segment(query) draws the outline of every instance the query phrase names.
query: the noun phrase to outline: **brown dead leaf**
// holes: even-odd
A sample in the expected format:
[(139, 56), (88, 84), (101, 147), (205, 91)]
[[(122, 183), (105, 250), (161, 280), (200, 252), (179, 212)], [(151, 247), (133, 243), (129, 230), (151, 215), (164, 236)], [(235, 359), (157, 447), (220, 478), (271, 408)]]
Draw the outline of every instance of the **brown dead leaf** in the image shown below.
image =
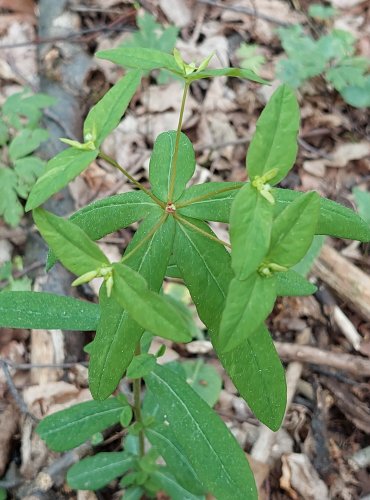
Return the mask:
[(192, 16), (192, 12), (188, 5), (186, 1), (182, 0), (159, 0), (159, 5), (162, 10), (170, 22), (180, 28), (184, 27), (191, 22)]
[(2, 477), (7, 467), (9, 456), (11, 443), (18, 426), (19, 417), (19, 413), (15, 407), (11, 404), (3, 402), (0, 411), (0, 477)]
[(353, 160), (357, 160), (362, 159), (370, 155), (370, 143), (366, 141), (355, 143), (347, 143), (339, 144), (334, 150), (331, 154), (332, 160), (327, 160), (323, 159), (323, 160), (327, 166), (338, 167), (346, 167), (349, 162)]
[(280, 479), (280, 486), (295, 500), (302, 497), (305, 500), (329, 500), (328, 489), (324, 482), (322, 481), (306, 455), (296, 453), (293, 453), (282, 456), (282, 475)]
[[(35, 413), (41, 407), (44, 414), (48, 413), (51, 406), (58, 403), (60, 404), (66, 401), (70, 401), (76, 397), (80, 391), (73, 385), (62, 381), (58, 381), (56, 382), (50, 382), (45, 384), (26, 387), (23, 392), (23, 397), (25, 402), (30, 410)], [(38, 411), (39, 415), (40, 411)]]
[(333, 7), (339, 8), (342, 9), (348, 9), (357, 5), (361, 3), (364, 3), (364, 0), (330, 0), (331, 3)]
[(35, 15), (35, 4), (33, 0), (0, 0), (0, 8), (3, 8), (11, 11), (16, 12), (33, 15)]

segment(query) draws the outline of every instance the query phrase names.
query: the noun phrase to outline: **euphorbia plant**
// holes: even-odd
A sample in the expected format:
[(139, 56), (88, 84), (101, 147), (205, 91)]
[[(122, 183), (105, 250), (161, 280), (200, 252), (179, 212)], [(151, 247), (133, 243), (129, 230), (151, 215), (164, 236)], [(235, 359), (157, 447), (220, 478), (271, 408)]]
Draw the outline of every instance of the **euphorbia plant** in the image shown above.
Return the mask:
[[(316, 233), (366, 241), (370, 239), (370, 228), (356, 213), (313, 192), (301, 193), (275, 187), (289, 172), (296, 158), (299, 111), (294, 93), (285, 85), (278, 88), (261, 114), (247, 156), (248, 182), (212, 182), (186, 187), (195, 171), (194, 149), (188, 137), (180, 131), (189, 86), (195, 80), (225, 75), (265, 83), (251, 71), (234, 68), (208, 69), (209, 57), (198, 67), (184, 62), (177, 51), (172, 55), (149, 49), (122, 48), (102, 52), (97, 55), (130, 69), (88, 114), (84, 126), (84, 143), (63, 139), (70, 147), (52, 159), (32, 190), (27, 205), (41, 234), (51, 249), (48, 259), (49, 268), (58, 260), (77, 277), (74, 286), (100, 276), (104, 279), (97, 305), (68, 297), (32, 292), (0, 294), (1, 325), (10, 327), (35, 328), (58, 328), (83, 331), (96, 330), (95, 338), (89, 346), (89, 384), (94, 401), (83, 403), (45, 418), (38, 427), (39, 434), (53, 450), (63, 451), (77, 446), (113, 424), (120, 423), (128, 432), (122, 444), (123, 451), (97, 454), (81, 461), (70, 469), (67, 478), (71, 486), (80, 489), (99, 489), (119, 476), (127, 498), (140, 498), (164, 489), (173, 499), (202, 498), (209, 492), (219, 499), (257, 499), (254, 480), (245, 455), (228, 429), (208, 404), (188, 384), (180, 366), (160, 365), (156, 360), (164, 353), (148, 354), (148, 339), (151, 334), (178, 342), (191, 341), (193, 328), (189, 316), (171, 298), (159, 292), (166, 277), (181, 278), (189, 290), (200, 317), (207, 328), (216, 353), (229, 376), (258, 419), (273, 430), (279, 429), (285, 412), (286, 392), (284, 372), (265, 322), (278, 296), (311, 294), (316, 288), (292, 269), (307, 252)], [(162, 133), (155, 142), (149, 168), (150, 191), (131, 177), (125, 169), (101, 150), (102, 142), (118, 124), (132, 97), (139, 87), (143, 72), (157, 69), (166, 70), (184, 81), (184, 88), (177, 130)], [(98, 156), (120, 170), (139, 189), (93, 202), (65, 220), (38, 207), (80, 173)], [(94, 241), (140, 220), (140, 225), (119, 263), (111, 263)], [(219, 240), (206, 221), (230, 223), (230, 243)], [(115, 390), (125, 373), (133, 382), (133, 399), (129, 400)], [(143, 379), (145, 384), (143, 404), (141, 400)]]

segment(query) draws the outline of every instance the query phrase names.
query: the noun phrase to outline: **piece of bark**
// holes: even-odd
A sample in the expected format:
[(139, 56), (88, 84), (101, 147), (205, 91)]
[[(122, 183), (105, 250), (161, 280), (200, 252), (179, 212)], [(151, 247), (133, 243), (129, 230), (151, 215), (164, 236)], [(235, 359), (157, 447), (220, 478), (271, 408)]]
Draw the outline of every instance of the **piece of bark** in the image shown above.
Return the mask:
[(328, 245), (323, 245), (321, 252), (313, 267), (313, 273), (323, 281), (339, 295), (351, 309), (359, 313), (363, 319), (370, 322), (370, 278), (363, 271), (353, 264), (334, 249)]
[(18, 427), (19, 417), (19, 412), (14, 405), (5, 403), (6, 405), (4, 409), (0, 413), (0, 477), (2, 477), (7, 467), (9, 456), (12, 440), (16, 431)]
[(359, 355), (353, 355), (330, 351), (323, 350), (310, 346), (305, 346), (289, 343), (275, 342), (275, 346), (279, 355), (282, 359), (287, 361), (298, 360), (303, 363), (308, 363), (326, 366), (347, 372), (360, 377), (366, 377), (370, 376), (370, 361)]

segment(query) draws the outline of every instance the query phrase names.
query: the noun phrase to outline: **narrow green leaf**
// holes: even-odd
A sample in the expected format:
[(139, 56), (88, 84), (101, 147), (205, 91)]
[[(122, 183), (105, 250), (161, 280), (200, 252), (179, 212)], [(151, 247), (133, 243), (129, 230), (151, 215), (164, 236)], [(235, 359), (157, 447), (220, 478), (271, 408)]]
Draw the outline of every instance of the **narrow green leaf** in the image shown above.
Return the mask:
[[(156, 208), (156, 205), (151, 198), (142, 191), (133, 191), (105, 198), (92, 203), (74, 213), (69, 220), (79, 227), (93, 240), (97, 240), (106, 235), (128, 226), (136, 221), (145, 217), (151, 210)], [(47, 271), (58, 261), (55, 255), (50, 249), (47, 261)]]
[[(173, 158), (175, 151), (176, 131), (169, 131), (159, 135), (155, 141), (149, 167), (149, 178), (153, 192), (158, 198), (164, 201), (168, 201)], [(186, 135), (181, 133), (180, 137), (176, 170), (176, 181), (172, 201), (176, 201), (183, 192), (187, 183), (193, 175), (195, 170), (195, 154), (192, 144)]]
[(265, 320), (272, 310), (276, 299), (276, 281), (275, 277), (261, 277), (258, 272), (253, 272), (246, 280), (240, 281), (235, 278), (231, 281), (228, 292), (220, 326), (217, 342), (218, 348), (222, 352), (227, 352), (235, 348), (241, 343), (245, 341)]
[(232, 68), (207, 69), (196, 73), (190, 74), (187, 78), (188, 81), (193, 81), (205, 78), (209, 78), (225, 76), (230, 77), (235, 77), (243, 79), (247, 79), (251, 81), (263, 84), (269, 84), (270, 82), (260, 77), (250, 69)]
[(146, 280), (140, 274), (129, 267), (122, 264), (113, 264), (113, 275), (114, 281), (112, 297), (120, 303), (122, 307), (126, 309), (130, 316), (145, 329), (154, 334), (178, 342), (185, 342), (190, 341), (192, 337), (188, 327), (188, 322), (178, 312), (171, 302), (164, 297), (148, 289)]
[(5, 292), (0, 293), (0, 327), (35, 329), (55, 329), (85, 331), (90, 331), (95, 330), (100, 314), (100, 310), (99, 305), (69, 297), (44, 292), (21, 291)]
[(145, 492), (142, 487), (137, 486), (136, 486), (125, 489), (124, 497), (123, 495), (124, 500), (140, 500)]
[(230, 238), (232, 246), (232, 267), (237, 278), (244, 279), (249, 275), (256, 270), (269, 249), (273, 216), (273, 205), (260, 195), (258, 191), (250, 184), (246, 184), (238, 193), (232, 205), (230, 216)]
[[(317, 226), (315, 230), (315, 234), (322, 235), (326, 235), (341, 238), (351, 239), (366, 242), (370, 241), (370, 226), (356, 213), (352, 210), (326, 198), (320, 198), (320, 211)], [(303, 196), (303, 193), (287, 189), (282, 189), (274, 188), (273, 193), (279, 202), (275, 204), (275, 217), (293, 201), (298, 198)]]
[(247, 168), (249, 176), (252, 180), (255, 176), (262, 176), (276, 167), (279, 172), (268, 182), (272, 185), (276, 184), (284, 178), (294, 164), (298, 148), (297, 143), (297, 137), (299, 126), (299, 109), (297, 101), (293, 91), (286, 85), (282, 85), (273, 94), (257, 121), (256, 130), (248, 149), (247, 156)]
[(48, 139), (49, 134), (46, 130), (42, 129), (23, 129), (12, 141), (9, 146), (9, 156), (11, 161), (14, 162), (18, 159), (22, 158), (26, 156), (34, 151), (39, 147), (41, 143)]
[(181, 365), (185, 372), (187, 382), (200, 397), (212, 408), (218, 400), (222, 387), (222, 380), (216, 369), (212, 365), (204, 363), (203, 359), (198, 359), (194, 361), (184, 361)]
[(94, 55), (101, 59), (105, 59), (126, 68), (135, 68), (148, 71), (150, 70), (162, 68), (170, 71), (179, 75), (181, 74), (180, 70), (173, 56), (169, 54), (154, 49), (130, 47), (122, 47), (98, 52)]
[(305, 194), (290, 204), (286, 209), (282, 211), (274, 221), (271, 236), (271, 246), (266, 260), (289, 268), (298, 263), (306, 253), (311, 245), (317, 224), (320, 206), (320, 198), (316, 192), (305, 193)]
[(133, 411), (131, 406), (129, 405), (128, 405), (124, 407), (120, 415), (120, 425), (125, 428), (128, 427), (132, 420), (133, 416)]
[(162, 467), (150, 475), (151, 483), (154, 483), (158, 490), (163, 490), (170, 496), (171, 500), (205, 500), (204, 496), (195, 495), (190, 492), (186, 490), (176, 481), (175, 477), (171, 474), (167, 468)]
[[(194, 185), (188, 188), (177, 201), (178, 209), (178, 213), (190, 217), (202, 220), (218, 221), (223, 222), (228, 222), (232, 203), (236, 195), (244, 183), (238, 182), (210, 182), (205, 184)], [(186, 206), (180, 207), (183, 203), (191, 203)]]
[(306, 280), (302, 275), (298, 273), (293, 270), (290, 270), (286, 272), (280, 272), (276, 274), (276, 295), (281, 296), (300, 296), (311, 295), (317, 291), (317, 287), (313, 284)]
[[(145, 380), (148, 390), (155, 394), (159, 407), (156, 430), (161, 433), (168, 426), (174, 438), (174, 444), (182, 450), (184, 455), (196, 471), (198, 476), (206, 491), (210, 492), (218, 498), (241, 500), (257, 498), (256, 489), (253, 476), (244, 453), (231, 433), (220, 418), (191, 388), (182, 378), (168, 368), (157, 365), (156, 369), (147, 376)], [(147, 437), (151, 440), (151, 433), (146, 430)]]
[[(212, 330), (218, 329), (226, 296), (227, 287), (233, 276), (229, 254), (224, 247), (217, 243), (208, 239), (188, 226), (177, 224), (174, 245), (174, 255), (178, 267), (195, 304), (199, 315), (203, 322)], [(211, 235), (215, 235), (204, 222), (188, 218), (193, 224)], [(223, 286), (226, 280), (226, 287)]]
[(89, 238), (85, 232), (72, 222), (52, 214), (40, 208), (33, 210), (33, 216), (36, 224), (41, 234), (45, 240), (65, 267), (75, 274), (81, 275), (98, 268), (105, 264), (109, 264), (108, 259), (96, 244)]
[(137, 90), (140, 84), (142, 76), (142, 72), (138, 70), (134, 70), (129, 72), (112, 87), (95, 106), (92, 107), (87, 116), (84, 123), (84, 137), (85, 141), (92, 140), (97, 148), (98, 148), (106, 137), (116, 128), (125, 112), (133, 96)]
[(133, 357), (131, 362), (127, 370), (126, 376), (131, 379), (141, 378), (147, 375), (155, 368), (156, 364), (156, 357), (153, 355), (144, 353)]
[(51, 449), (55, 451), (65, 451), (78, 446), (88, 440), (92, 435), (105, 429), (119, 422), (122, 405), (117, 399), (112, 398), (103, 402), (91, 401), (80, 403), (46, 417), (37, 426), (36, 431)]
[[(105, 287), (101, 287), (100, 295), (101, 315), (94, 341), (91, 347), (89, 370), (89, 380), (91, 393), (95, 399), (105, 399), (114, 391), (127, 368), (133, 358), (136, 345), (139, 341), (144, 330), (128, 314), (116, 301), (106, 297)], [(159, 291), (163, 281), (170, 256), (172, 251), (175, 228), (173, 218), (169, 217), (153, 236), (144, 243), (126, 262), (131, 267), (145, 277), (151, 290)], [(126, 251), (129, 252), (136, 247), (154, 226), (158, 223), (163, 211), (156, 208), (140, 225)]]
[(370, 225), (370, 193), (362, 190), (357, 187), (356, 186), (353, 190), (353, 194), (355, 198), (356, 204), (358, 208), (360, 214), (369, 225)]
[(33, 187), (27, 201), (26, 207), (26, 211), (36, 208), (44, 202), (51, 196), (59, 191), (88, 167), (93, 160), (97, 157), (99, 151), (93, 151), (81, 150), (73, 148), (68, 148), (60, 153), (49, 161), (46, 167), (46, 171), (37, 181)]
[(319, 254), (324, 243), (326, 238), (321, 235), (315, 235), (311, 245), (304, 257), (291, 269), (300, 274), (301, 276), (306, 277), (309, 273), (312, 267), (315, 260)]
[[(209, 240), (189, 227), (177, 226), (174, 245), (174, 251), (177, 264), (194, 301), (200, 318), (211, 331), (211, 340), (224, 367), (241, 395), (247, 402), (251, 409), (262, 422), (274, 430), (279, 429), (285, 410), (286, 390), (284, 372), (267, 329), (262, 325), (247, 341), (228, 353), (223, 353), (217, 347), (217, 338), (222, 311), (224, 307), (228, 288), (233, 276), (231, 268), (230, 256), (224, 247), (213, 241)], [(195, 224), (213, 234), (206, 224), (192, 221)], [(264, 393), (264, 398), (259, 397)]]
[(217, 341), (213, 340), (219, 358), (242, 397), (246, 400), (256, 417), (273, 431), (277, 431), (281, 425), (284, 417), (286, 406), (286, 388), (285, 373), (270, 335), (263, 323), (258, 329), (253, 332), (245, 342), (232, 351), (225, 353), (217, 350)]
[(97, 490), (102, 488), (108, 484), (117, 477), (122, 475), (134, 466), (134, 459), (124, 452), (102, 452), (93, 456), (85, 458), (75, 464), (68, 470), (67, 477), (67, 481), (70, 487), (77, 490)]

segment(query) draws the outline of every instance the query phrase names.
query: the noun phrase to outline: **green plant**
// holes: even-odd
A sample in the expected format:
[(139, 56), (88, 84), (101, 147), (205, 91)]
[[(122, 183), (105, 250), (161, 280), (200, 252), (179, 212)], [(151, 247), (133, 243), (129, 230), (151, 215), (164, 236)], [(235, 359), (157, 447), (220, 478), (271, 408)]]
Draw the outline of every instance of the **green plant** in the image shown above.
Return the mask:
[(253, 44), (242, 43), (239, 48), (236, 52), (236, 54), (240, 61), (240, 65), (242, 68), (249, 69), (257, 73), (258, 73), (261, 67), (265, 62), (265, 57), (257, 52), (259, 45)]
[[(370, 106), (370, 64), (367, 58), (355, 55), (355, 38), (347, 31), (335, 29), (315, 40), (312, 36), (306, 35), (301, 25), (295, 25), (288, 28), (279, 28), (278, 33), (284, 50), (287, 56), (279, 61), (277, 67), (277, 75), (280, 80), (296, 88), (300, 87), (306, 80), (320, 75), (340, 93), (345, 101), (356, 107), (365, 107)], [(311, 5), (311, 14), (315, 17), (327, 17), (332, 11), (314, 9)]]
[(355, 187), (352, 192), (353, 192), (354, 198), (360, 214), (363, 219), (369, 224), (370, 224), (370, 194), (368, 191), (364, 191), (357, 187)]
[(23, 263), (21, 257), (15, 257), (13, 262), (7, 261), (0, 266), (0, 292), (11, 291), (31, 291), (31, 280), (27, 276), (19, 277), (17, 278), (13, 277), (13, 271), (23, 271)]
[[(27, 209), (32, 210), (36, 225), (51, 249), (48, 259), (49, 269), (58, 258), (65, 267), (78, 276), (74, 286), (99, 276), (103, 278), (98, 304), (46, 293), (18, 292), (0, 294), (0, 320), (2, 325), (17, 328), (55, 328), (86, 331), (96, 330), (95, 338), (85, 349), (90, 355), (89, 382), (93, 400), (46, 417), (36, 429), (52, 450), (64, 451), (79, 445), (112, 425), (121, 424), (125, 431), (122, 451), (96, 454), (81, 461), (69, 470), (67, 477), (70, 486), (79, 489), (99, 489), (118, 476), (126, 498), (139, 498), (164, 489), (173, 499), (202, 498), (209, 492), (219, 499), (256, 499), (257, 495), (252, 473), (244, 454), (230, 432), (211, 407), (221, 387), (202, 365), (159, 365), (157, 359), (165, 352), (162, 346), (155, 355), (148, 352), (152, 334), (178, 342), (188, 342), (194, 334), (191, 316), (168, 295), (159, 292), (166, 276), (181, 278), (189, 290), (200, 318), (206, 326), (217, 355), (239, 392), (259, 419), (273, 430), (279, 429), (285, 413), (286, 391), (284, 372), (265, 322), (278, 296), (311, 294), (316, 288), (291, 268), (303, 259), (316, 233), (366, 241), (370, 239), (370, 227), (354, 212), (313, 192), (301, 193), (275, 187), (292, 168), (296, 157), (299, 111), (294, 93), (285, 85), (278, 88), (260, 116), (247, 156), (247, 165), (250, 182), (214, 182), (186, 187), (195, 170), (195, 156), (191, 142), (181, 130), (186, 98), (192, 81), (224, 75), (266, 83), (251, 71), (235, 68), (207, 69), (209, 57), (198, 66), (184, 62), (176, 50), (173, 55), (150, 49), (119, 48), (98, 55), (130, 69), (90, 111), (84, 123), (84, 144), (63, 139), (70, 147), (49, 161), (45, 174), (39, 178), (28, 198)], [(161, 133), (155, 142), (150, 162), (151, 191), (140, 184), (120, 165), (101, 150), (101, 143), (117, 125), (140, 83), (143, 72), (161, 68), (184, 80), (184, 88), (177, 130)], [(102, 158), (127, 176), (139, 190), (109, 197), (86, 206), (66, 220), (37, 207), (80, 173), (97, 157)], [(137, 220), (142, 222), (119, 263), (110, 263), (94, 241)], [(215, 236), (206, 221), (218, 221), (230, 224), (231, 245)], [(125, 372), (132, 381), (133, 395), (111, 397)], [(202, 392), (196, 383), (200, 369), (210, 391)], [(143, 378), (147, 389), (141, 405), (141, 389)], [(158, 455), (164, 459), (166, 466), (159, 465)]]
[(26, 90), (9, 96), (2, 107), (0, 114), (0, 146), (1, 150), (0, 171), (0, 214), (8, 225), (17, 226), (24, 212), (23, 206), (19, 199), (26, 199), (36, 179), (44, 172), (45, 162), (32, 153), (50, 136), (45, 129), (38, 127), (42, 114), (42, 109), (53, 104), (55, 100), (46, 94), (33, 94)]

